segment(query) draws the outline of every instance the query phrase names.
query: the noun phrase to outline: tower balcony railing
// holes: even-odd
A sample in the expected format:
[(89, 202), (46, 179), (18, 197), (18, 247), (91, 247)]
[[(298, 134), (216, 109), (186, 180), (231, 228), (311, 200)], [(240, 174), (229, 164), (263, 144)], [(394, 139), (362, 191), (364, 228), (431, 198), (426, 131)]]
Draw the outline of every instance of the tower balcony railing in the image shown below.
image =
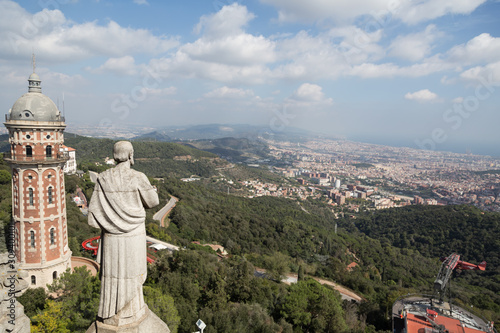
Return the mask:
[[(55, 121), (59, 122), (65, 122), (65, 118), (64, 116), (60, 116), (59, 115), (58, 120)], [(5, 114), (5, 121), (7, 122), (11, 120), (11, 118), (9, 114)], [(33, 121), (31, 118), (30, 121)]]
[(13, 155), (10, 153), (3, 153), (4, 159), (9, 162), (18, 163), (45, 163), (64, 162), (68, 160), (69, 156), (68, 152), (60, 152), (58, 153), (54, 153), (48, 156), (46, 155), (31, 155), (33, 156), (17, 155), (18, 154)]

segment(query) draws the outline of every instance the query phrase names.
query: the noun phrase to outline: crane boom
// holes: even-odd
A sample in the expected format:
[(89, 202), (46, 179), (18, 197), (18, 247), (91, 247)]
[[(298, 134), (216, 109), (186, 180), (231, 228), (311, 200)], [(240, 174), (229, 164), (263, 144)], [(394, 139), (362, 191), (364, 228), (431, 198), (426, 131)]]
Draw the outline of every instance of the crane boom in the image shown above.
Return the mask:
[(434, 289), (440, 292), (445, 288), (451, 275), (457, 264), (460, 259), (460, 255), (454, 253), (449, 256), (444, 260), (442, 264), (439, 272), (434, 283)]

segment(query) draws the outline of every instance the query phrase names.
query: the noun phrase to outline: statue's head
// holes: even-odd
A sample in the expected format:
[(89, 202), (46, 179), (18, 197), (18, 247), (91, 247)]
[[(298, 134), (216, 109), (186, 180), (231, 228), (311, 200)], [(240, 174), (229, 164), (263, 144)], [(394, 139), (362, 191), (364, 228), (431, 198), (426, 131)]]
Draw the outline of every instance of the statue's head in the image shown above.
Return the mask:
[(130, 161), (131, 165), (135, 164), (134, 163), (133, 154), (134, 151), (131, 142), (127, 141), (120, 141), (115, 143), (114, 148), (114, 158), (117, 163), (125, 162), (126, 161)]

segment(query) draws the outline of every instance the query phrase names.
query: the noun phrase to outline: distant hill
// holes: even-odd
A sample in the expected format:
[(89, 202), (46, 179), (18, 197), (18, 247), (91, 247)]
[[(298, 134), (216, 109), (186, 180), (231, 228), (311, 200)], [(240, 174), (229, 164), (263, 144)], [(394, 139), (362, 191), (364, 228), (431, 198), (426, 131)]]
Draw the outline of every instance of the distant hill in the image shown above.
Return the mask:
[(209, 152), (213, 153), (227, 160), (237, 162), (242, 162), (254, 159), (264, 159), (268, 158), (269, 150), (268, 146), (260, 141), (254, 140), (250, 140), (246, 138), (241, 138), (227, 137), (225, 138), (206, 140), (189, 141), (186, 145)]
[[(267, 139), (271, 138), (275, 140), (301, 142), (310, 138), (319, 136), (316, 133), (291, 127), (285, 127), (282, 131), (274, 130), (269, 126), (260, 126), (241, 124), (209, 124), (207, 125), (199, 125), (183, 127), (170, 127), (155, 131), (155, 132), (139, 136), (138, 138), (146, 137), (161, 139), (162, 137), (171, 139), (173, 141), (177, 141), (213, 139), (217, 139), (229, 137), (238, 138), (246, 138), (256, 140), (260, 137)], [(164, 141), (171, 141), (166, 139)]]
[(147, 133), (133, 138), (132, 141), (151, 141), (168, 142), (172, 141), (171, 137), (157, 131)]

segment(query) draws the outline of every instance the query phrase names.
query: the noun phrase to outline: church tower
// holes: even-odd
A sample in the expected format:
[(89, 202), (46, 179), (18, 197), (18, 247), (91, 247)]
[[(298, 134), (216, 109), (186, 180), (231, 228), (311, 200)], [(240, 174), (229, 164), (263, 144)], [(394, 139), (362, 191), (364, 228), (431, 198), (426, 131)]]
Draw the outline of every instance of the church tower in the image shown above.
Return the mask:
[(4, 124), (9, 131), (10, 154), (5, 154), (5, 160), (12, 168), (12, 215), (14, 226), (13, 248), (20, 268), (27, 271), (30, 276), (27, 280), (32, 288), (45, 287), (71, 266), (71, 252), (68, 246), (64, 176), (63, 169), (68, 158), (67, 153), (62, 150), (64, 140), (63, 133), (66, 125), (60, 112), (52, 100), (41, 93), (41, 81), (34, 69), (28, 80), (29, 84), (28, 92), (20, 97), (14, 104), (7, 115)]

